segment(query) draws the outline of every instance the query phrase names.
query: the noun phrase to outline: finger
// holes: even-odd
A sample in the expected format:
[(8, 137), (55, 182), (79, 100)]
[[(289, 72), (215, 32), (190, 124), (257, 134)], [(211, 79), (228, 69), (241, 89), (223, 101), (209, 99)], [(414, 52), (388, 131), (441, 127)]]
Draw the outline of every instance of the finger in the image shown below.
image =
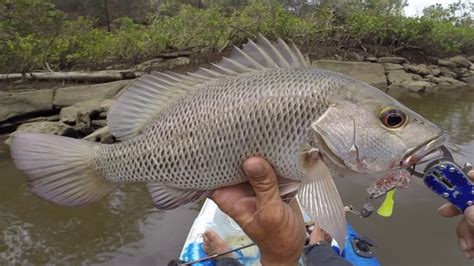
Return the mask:
[(320, 241), (324, 240), (324, 234), (322, 230), (319, 226), (320, 225), (314, 224), (313, 229), (312, 233), (311, 231), (310, 239), (309, 243), (312, 244), (316, 243)]
[(474, 170), (472, 170), (468, 172), (468, 176), (473, 182), (474, 180)]
[(234, 206), (236, 202), (243, 198), (253, 196), (254, 194), (253, 190), (248, 182), (236, 185), (222, 188), (216, 190), (209, 196), (218, 206), (223, 212), (228, 213)]
[(453, 217), (459, 215), (461, 212), (453, 205), (449, 203), (446, 203), (438, 209), (438, 213), (442, 216), (447, 217)]
[(469, 206), (471, 207), (466, 208), (464, 212), (464, 215), (467, 222), (472, 228), (474, 232), (474, 206)]
[(246, 174), (252, 187), (255, 192), (258, 203), (264, 205), (276, 202), (281, 201), (279, 193), (277, 178), (276, 174), (273, 170), (271, 166), (264, 160), (260, 158), (256, 157), (251, 157), (245, 161), (243, 167)]
[(474, 248), (474, 232), (473, 228), (469, 225), (465, 219), (462, 219), (459, 223), (456, 231), (459, 241), (459, 245), (464, 252), (466, 253), (466, 257), (470, 258), (472, 257), (471, 252)]

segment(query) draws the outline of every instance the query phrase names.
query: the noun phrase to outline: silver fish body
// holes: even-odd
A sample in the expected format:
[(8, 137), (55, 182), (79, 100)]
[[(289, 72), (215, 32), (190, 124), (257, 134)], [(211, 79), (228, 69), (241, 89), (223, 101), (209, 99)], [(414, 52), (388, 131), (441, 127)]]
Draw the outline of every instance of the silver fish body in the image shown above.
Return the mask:
[(312, 68), (291, 68), (287, 69), (271, 69), (230, 78), (214, 80), (201, 85), (193, 92), (165, 109), (144, 129), (142, 134), (128, 141), (113, 145), (104, 145), (97, 148), (92, 164), (110, 182), (129, 182), (133, 181), (156, 182), (183, 189), (208, 190), (244, 182), (245, 178), (241, 167), (243, 160), (253, 155), (263, 156), (274, 166), (279, 176), (300, 181), (304, 178), (305, 171), (301, 159), (305, 149), (310, 140), (310, 124), (318, 119), (325, 111), (334, 94), (333, 88), (355, 81), (349, 78), (333, 73)]
[(78, 206), (99, 200), (123, 182), (146, 182), (156, 208), (167, 210), (194, 202), (206, 196), (212, 190), (246, 181), (241, 166), (243, 161), (253, 155), (262, 156), (272, 164), (280, 179), (280, 194), (296, 193), (304, 210), (343, 246), (345, 239), (345, 222), (343, 205), (333, 181), (331, 170), (339, 172), (380, 173), (409, 166), (443, 143), (442, 130), (379, 90), (367, 84), (337, 73), (311, 68), (308, 61), (294, 45), (290, 46), (280, 39), (276, 45), (260, 35), (256, 43), (250, 41), (241, 49), (235, 48), (232, 55), (209, 68), (185, 75), (165, 72), (146, 75), (133, 82), (117, 99), (108, 114), (108, 125), (113, 135), (119, 139), (120, 143), (107, 145), (56, 136), (36, 134), (15, 134), (12, 143), (12, 156), (17, 167), (26, 173), (31, 191), (42, 198), (63, 205)]

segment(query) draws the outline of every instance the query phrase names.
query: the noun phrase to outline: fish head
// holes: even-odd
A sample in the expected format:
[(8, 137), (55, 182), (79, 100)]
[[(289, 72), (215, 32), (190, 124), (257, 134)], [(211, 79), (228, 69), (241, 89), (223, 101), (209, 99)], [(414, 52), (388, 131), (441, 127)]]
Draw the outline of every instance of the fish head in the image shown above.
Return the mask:
[(313, 122), (311, 126), (315, 133), (316, 141), (321, 152), (339, 167), (343, 167), (351, 172), (362, 173), (380, 173), (408, 167), (415, 164), (428, 154), (443, 144), (445, 140), (445, 136), (440, 128), (383, 92), (367, 84), (353, 80), (345, 86), (343, 92), (334, 99), (325, 112), (317, 121)]

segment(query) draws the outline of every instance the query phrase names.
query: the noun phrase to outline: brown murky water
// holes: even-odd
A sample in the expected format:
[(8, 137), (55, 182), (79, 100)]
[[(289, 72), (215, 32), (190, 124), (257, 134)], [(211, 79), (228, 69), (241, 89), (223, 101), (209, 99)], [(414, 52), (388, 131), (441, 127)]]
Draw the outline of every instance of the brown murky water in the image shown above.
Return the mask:
[[(177, 258), (189, 228), (198, 212), (197, 208), (186, 208), (164, 213), (154, 210), (149, 197), (143, 186), (129, 185), (111, 195), (97, 204), (81, 208), (67, 208), (54, 205), (41, 200), (28, 193), (24, 177), (21, 173), (14, 169), (6, 146), (0, 146), (0, 233), (0, 264), (92, 264), (115, 265), (165, 265), (169, 260)], [(373, 239), (377, 245), (375, 253), (383, 265), (472, 265), (472, 262), (466, 260), (457, 245), (455, 234), (455, 228), (458, 218), (450, 219), (443, 218), (437, 215), (436, 210), (444, 201), (425, 188), (419, 180), (415, 180), (411, 188), (398, 191), (395, 196), (395, 209), (392, 218), (384, 218), (374, 215), (366, 220), (349, 215), (349, 220), (359, 232)], [(450, 145), (461, 162), (470, 161), (474, 162), (474, 88), (446, 90), (420, 97), (415, 94), (396, 95), (402, 102), (443, 127), (451, 136)], [(360, 207), (365, 197), (365, 189), (371, 181), (355, 177), (338, 180), (338, 184), (345, 203)]]

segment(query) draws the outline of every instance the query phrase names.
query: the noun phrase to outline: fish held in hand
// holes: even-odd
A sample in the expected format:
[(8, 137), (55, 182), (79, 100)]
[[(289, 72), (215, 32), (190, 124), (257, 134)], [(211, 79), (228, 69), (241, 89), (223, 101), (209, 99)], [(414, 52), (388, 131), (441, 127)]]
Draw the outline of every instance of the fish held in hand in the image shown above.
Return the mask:
[(282, 195), (298, 192), (298, 197), (304, 209), (343, 246), (345, 237), (345, 222), (343, 206), (332, 178), (334, 170), (340, 173), (380, 173), (404, 167), (420, 158), (421, 154), (441, 143), (442, 132), (439, 128), (379, 90), (365, 83), (340, 74), (310, 67), (309, 62), (294, 45), (288, 45), (280, 39), (275, 45), (260, 35), (256, 42), (250, 41), (241, 49), (235, 48), (231, 56), (212, 66), (185, 75), (168, 72), (154, 73), (137, 78), (120, 96), (108, 113), (108, 126), (120, 143), (107, 145), (50, 135), (19, 133), (14, 135), (11, 147), (12, 156), (17, 167), (27, 173), (30, 190), (41, 198), (63, 205), (76, 206), (97, 201), (121, 184), (129, 182), (146, 182), (155, 205), (159, 209), (168, 210), (199, 200), (216, 188), (247, 182), (242, 169), (242, 162), (250, 156), (262, 156), (272, 164), (279, 177)]

